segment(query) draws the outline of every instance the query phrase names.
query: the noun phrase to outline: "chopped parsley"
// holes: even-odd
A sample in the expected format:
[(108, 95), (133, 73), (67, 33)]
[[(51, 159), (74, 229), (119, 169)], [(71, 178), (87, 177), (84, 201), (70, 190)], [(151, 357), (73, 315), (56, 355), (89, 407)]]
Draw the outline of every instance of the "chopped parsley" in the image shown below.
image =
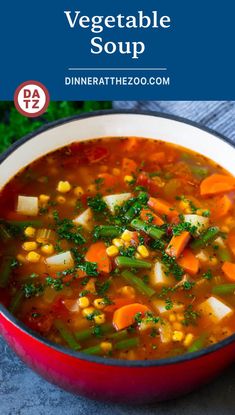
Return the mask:
[(54, 220), (56, 224), (56, 231), (60, 239), (64, 239), (68, 241), (74, 242), (76, 245), (80, 245), (85, 243), (86, 241), (84, 237), (77, 231), (81, 229), (76, 226), (75, 226), (72, 220), (66, 218), (62, 219), (60, 219), (57, 211), (54, 211), (53, 214)]
[(180, 235), (183, 231), (187, 231), (191, 233), (191, 234), (195, 234), (195, 233), (197, 230), (197, 226), (193, 225), (192, 226), (190, 222), (181, 222), (178, 224), (173, 226), (172, 229), (173, 235), (176, 235), (174, 236)]
[(186, 309), (184, 313), (184, 320), (182, 322), (185, 326), (192, 325), (196, 325), (197, 320), (200, 316), (200, 315), (197, 311), (193, 310), (193, 307), (190, 303)]
[(211, 270), (206, 271), (204, 274), (203, 272), (202, 278), (206, 279), (207, 280), (211, 280), (213, 277)]
[(88, 197), (87, 202), (89, 207), (96, 213), (103, 213), (104, 210), (106, 210), (107, 206), (103, 199), (101, 195), (97, 194), (96, 196), (92, 197)]
[(46, 285), (49, 286), (50, 286), (57, 291), (61, 291), (62, 290), (64, 285), (63, 283), (63, 279), (61, 278), (53, 278), (49, 276), (50, 277), (46, 277)]
[(195, 284), (195, 282), (185, 281), (182, 286), (185, 290), (191, 290)]
[(177, 280), (181, 280), (182, 276), (184, 275), (184, 271), (177, 263), (174, 258), (165, 253), (163, 253), (162, 257), (162, 261), (163, 263), (166, 267), (168, 272), (173, 274), (176, 279)]
[(99, 295), (104, 296), (105, 296), (106, 293), (109, 289), (111, 285), (111, 280), (107, 280), (103, 283), (99, 282), (97, 282), (96, 286), (97, 284), (97, 291)]
[(85, 272), (87, 276), (93, 277), (97, 277), (99, 274), (97, 268), (97, 263), (93, 262), (85, 261), (85, 263), (80, 265), (79, 268), (80, 268)]
[(38, 296), (42, 294), (44, 290), (44, 286), (42, 284), (26, 283), (23, 287), (24, 296), (27, 298), (32, 298), (30, 297)]
[(166, 298), (165, 301), (166, 304), (165, 307), (166, 310), (171, 310), (173, 307), (173, 303), (171, 299), (170, 298)]

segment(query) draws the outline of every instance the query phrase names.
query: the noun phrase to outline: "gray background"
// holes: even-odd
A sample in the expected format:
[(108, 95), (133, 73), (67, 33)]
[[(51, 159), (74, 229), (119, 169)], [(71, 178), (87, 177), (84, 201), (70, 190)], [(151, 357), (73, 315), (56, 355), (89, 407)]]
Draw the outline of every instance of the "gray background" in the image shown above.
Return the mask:
[[(198, 391), (177, 400), (139, 407), (134, 407), (91, 401), (81, 397), (74, 396), (46, 382), (24, 365), (11, 351), (2, 339), (0, 339), (0, 415), (49, 415), (53, 414), (60, 415), (100, 414), (125, 415), (133, 414), (138, 415), (152, 414), (165, 415), (195, 415), (204, 414), (208, 415), (235, 414), (235, 365), (232, 366), (215, 381)], [(141, 102), (134, 101), (130, 102), (114, 102), (114, 108), (149, 109), (176, 114), (199, 122), (224, 134), (235, 142), (235, 102), (177, 102), (173, 101)]]

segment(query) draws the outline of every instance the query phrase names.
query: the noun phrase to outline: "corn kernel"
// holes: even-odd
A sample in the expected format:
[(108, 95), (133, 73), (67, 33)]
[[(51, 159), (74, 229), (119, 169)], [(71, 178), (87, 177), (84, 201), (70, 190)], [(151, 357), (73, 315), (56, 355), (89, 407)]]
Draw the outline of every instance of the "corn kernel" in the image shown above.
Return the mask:
[(106, 249), (107, 256), (108, 255), (110, 257), (114, 257), (114, 256), (118, 255), (119, 251), (117, 247), (113, 245), (112, 245), (110, 246)]
[(122, 247), (124, 245), (124, 241), (122, 239), (114, 238), (112, 241), (113, 245), (117, 247), (118, 248)]
[(137, 252), (135, 254), (135, 258), (137, 259), (141, 259), (142, 258), (140, 254)]
[(99, 299), (95, 299), (93, 303), (96, 308), (99, 309), (103, 309), (105, 307), (105, 303), (104, 298), (97, 298)]
[(61, 193), (66, 193), (70, 191), (71, 190), (71, 186), (69, 182), (67, 181), (59, 181), (58, 185), (57, 186), (57, 190)]
[(32, 263), (38, 263), (40, 259), (40, 255), (36, 252), (34, 251), (32, 251), (28, 253), (26, 257), (27, 261), (31, 262)]
[(111, 351), (112, 349), (112, 343), (108, 342), (102, 342), (101, 341), (100, 346), (103, 352), (107, 353)]
[(37, 249), (38, 245), (36, 242), (32, 241), (33, 242), (25, 242), (22, 244), (22, 248), (26, 251), (32, 251), (36, 249)]
[(17, 258), (17, 260), (21, 263), (25, 263), (26, 261), (25, 257), (23, 255), (19, 254), (18, 254), (16, 258)]
[(43, 204), (45, 204), (49, 201), (50, 197), (50, 196), (45, 194), (41, 194), (40, 196), (39, 194), (39, 201)]
[(96, 193), (96, 186), (93, 184), (92, 184), (87, 187), (87, 191), (90, 193)]
[(175, 322), (176, 321), (176, 317), (174, 313), (171, 313), (169, 316), (169, 321), (171, 322)]
[[(184, 211), (185, 212), (189, 210), (190, 208), (190, 205), (188, 201), (182, 200), (181, 200), (179, 204), (180, 209)], [(189, 213), (192, 211), (190, 209), (190, 212)]]
[(74, 188), (74, 194), (78, 197), (82, 196), (84, 193), (84, 191), (82, 187), (78, 186)]
[(130, 286), (126, 285), (128, 286), (124, 286), (120, 289), (120, 293), (126, 297), (130, 298), (134, 298), (136, 293), (134, 288)]
[[(83, 309), (82, 313), (84, 317), (87, 317), (94, 313), (95, 309), (94, 307), (87, 307)], [(80, 304), (79, 305), (81, 308)]]
[(105, 323), (105, 314), (102, 313), (94, 316), (94, 320), (95, 324), (100, 325)]
[(61, 196), (58, 196), (56, 199), (56, 201), (60, 204), (64, 204), (66, 201), (65, 197)]
[(47, 255), (52, 255), (54, 252), (54, 248), (52, 244), (46, 244), (42, 246), (41, 249), (42, 252)]
[(124, 182), (128, 184), (132, 183), (134, 181), (134, 177), (130, 175), (126, 175), (124, 178)]
[(185, 347), (189, 347), (192, 342), (194, 338), (194, 335), (192, 333), (188, 333), (185, 338), (183, 344)]
[(122, 171), (118, 168), (114, 168), (113, 167), (112, 172), (114, 176), (119, 176), (121, 172)]
[(30, 226), (26, 228), (24, 232), (25, 236), (30, 237), (28, 238), (33, 238), (35, 235), (36, 229), (32, 227), (30, 227)]
[(133, 237), (133, 232), (129, 231), (130, 230), (126, 230), (122, 233), (121, 238), (122, 240), (126, 242), (130, 242)]
[(149, 252), (147, 248), (143, 245), (139, 245), (137, 249), (138, 253), (144, 258), (150, 257), (149, 256)]
[(177, 321), (173, 323), (173, 328), (176, 330), (180, 330), (184, 327), (183, 326), (179, 321), (178, 323)]
[[(84, 296), (82, 297), (80, 297), (78, 301), (78, 304), (80, 308), (82, 308), (86, 309), (88, 306), (89, 308), (90, 302), (88, 298), (89, 297)], [(91, 308), (93, 308), (92, 306)]]
[(180, 342), (182, 341), (184, 337), (184, 333), (182, 331), (178, 331), (176, 329), (173, 333), (172, 338), (172, 340), (176, 342)]

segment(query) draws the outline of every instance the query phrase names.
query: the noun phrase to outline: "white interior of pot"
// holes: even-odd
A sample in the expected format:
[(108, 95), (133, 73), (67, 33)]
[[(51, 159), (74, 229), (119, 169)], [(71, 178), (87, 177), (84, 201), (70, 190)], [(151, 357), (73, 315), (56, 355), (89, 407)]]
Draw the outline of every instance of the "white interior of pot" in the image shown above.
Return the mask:
[(16, 149), (0, 166), (0, 188), (6, 184), (19, 170), (38, 158), (43, 155), (72, 142), (111, 136), (115, 137), (132, 136), (151, 138), (161, 140), (180, 145), (198, 152), (212, 159), (235, 175), (235, 164), (234, 160), (235, 152), (234, 148), (229, 144), (210, 133), (203, 131), (196, 127), (177, 121), (149, 115), (129, 114), (108, 114), (79, 119), (57, 126), (37, 135)]

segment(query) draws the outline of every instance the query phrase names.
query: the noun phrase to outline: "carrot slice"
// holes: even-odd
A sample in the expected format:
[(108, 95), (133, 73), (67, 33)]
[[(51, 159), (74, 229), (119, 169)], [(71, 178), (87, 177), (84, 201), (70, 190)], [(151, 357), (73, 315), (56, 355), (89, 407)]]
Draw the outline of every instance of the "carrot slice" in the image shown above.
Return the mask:
[(85, 260), (90, 262), (94, 262), (97, 263), (97, 268), (99, 272), (109, 273), (111, 270), (111, 262), (106, 252), (106, 247), (104, 243), (105, 242), (100, 241), (95, 243), (91, 245), (90, 246), (85, 256)]
[(150, 310), (149, 309), (148, 307), (142, 304), (138, 303), (134, 303), (132, 304), (123, 306), (115, 311), (113, 317), (113, 324), (116, 330), (121, 330), (131, 325), (135, 322), (135, 317), (137, 313), (143, 314)]
[(186, 231), (183, 231), (180, 235), (174, 236), (173, 236), (168, 245), (166, 249), (166, 253), (171, 256), (174, 257), (178, 258), (183, 251), (188, 242), (190, 238), (190, 233)]
[(200, 187), (200, 192), (202, 196), (208, 196), (231, 191), (235, 189), (235, 178), (228, 176), (220, 174), (212, 174), (212, 175), (206, 178), (201, 182)]
[(137, 168), (137, 165), (135, 161), (131, 159), (125, 158), (123, 158), (122, 163), (122, 172), (125, 174), (130, 174), (135, 172)]
[(233, 263), (228, 262), (224, 262), (223, 266), (222, 267), (223, 273), (224, 271), (225, 276), (228, 281), (233, 282), (235, 281), (235, 264)]
[[(140, 213), (140, 218), (144, 221), (145, 221), (154, 225), (156, 225), (160, 226), (164, 224), (164, 221), (158, 216), (151, 211), (152, 210), (146, 209), (142, 209)], [(149, 220), (152, 219), (151, 221)]]
[(107, 188), (111, 188), (115, 186), (117, 183), (117, 178), (114, 176), (108, 173), (102, 173), (98, 175), (99, 180), (100, 179), (102, 179), (101, 187)]
[(181, 256), (178, 260), (178, 265), (179, 265), (187, 272), (191, 275), (195, 275), (198, 273), (199, 267), (199, 261), (190, 249), (184, 249)]
[(176, 209), (172, 207), (173, 206), (164, 200), (159, 198), (158, 199), (151, 197), (150, 197), (148, 201), (148, 206), (149, 206), (157, 213), (166, 215), (172, 218), (177, 216), (178, 214), (177, 210)]
[(218, 219), (224, 216), (228, 213), (232, 206), (232, 203), (230, 199), (227, 195), (223, 195), (220, 199), (216, 201), (216, 205), (214, 209), (212, 209), (212, 215), (214, 219)]
[(228, 238), (227, 239), (228, 245), (233, 254), (235, 255), (235, 229), (233, 229), (233, 231), (232, 229), (228, 235)]

